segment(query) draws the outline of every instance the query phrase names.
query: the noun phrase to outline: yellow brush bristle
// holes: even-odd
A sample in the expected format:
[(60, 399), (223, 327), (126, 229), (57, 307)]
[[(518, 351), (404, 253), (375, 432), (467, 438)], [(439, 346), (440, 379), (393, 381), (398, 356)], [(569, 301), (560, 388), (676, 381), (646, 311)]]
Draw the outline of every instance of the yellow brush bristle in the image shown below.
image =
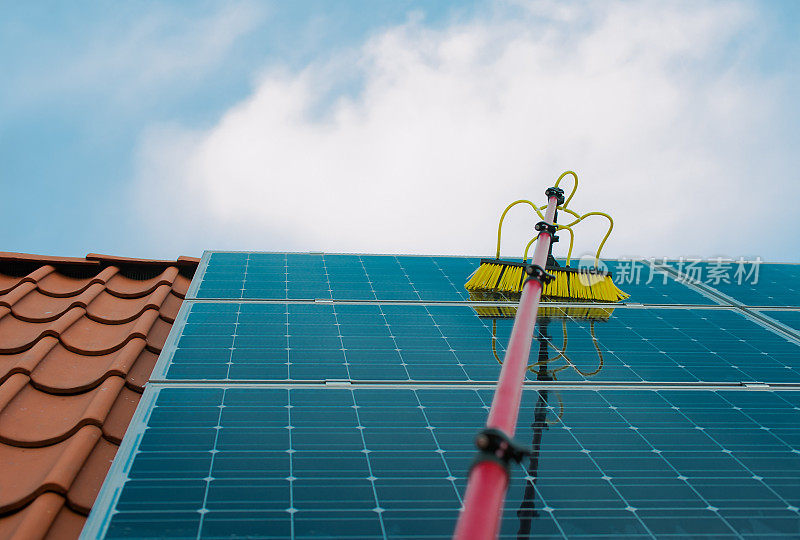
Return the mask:
[(516, 306), (479, 306), (474, 308), (479, 317), (502, 318), (514, 318), (517, 310)]
[(520, 292), (522, 287), (522, 281), (524, 270), (522, 267), (505, 265), (501, 263), (483, 263), (479, 267), (470, 277), (464, 287), (471, 292), (489, 291), (504, 292)]
[(616, 302), (630, 297), (614, 285), (611, 276), (587, 273), (568, 272), (557, 269), (548, 270), (556, 278), (544, 286), (543, 295), (553, 298), (564, 298), (593, 301)]
[[(568, 272), (557, 268), (547, 269), (555, 278), (544, 285), (542, 294), (547, 297), (593, 301), (614, 302), (626, 299), (630, 296), (615, 286), (611, 276), (584, 272)], [(512, 266), (500, 263), (483, 263), (470, 277), (465, 286), (469, 292), (489, 292), (518, 293), (522, 290), (524, 274), (524, 268), (520, 266)]]

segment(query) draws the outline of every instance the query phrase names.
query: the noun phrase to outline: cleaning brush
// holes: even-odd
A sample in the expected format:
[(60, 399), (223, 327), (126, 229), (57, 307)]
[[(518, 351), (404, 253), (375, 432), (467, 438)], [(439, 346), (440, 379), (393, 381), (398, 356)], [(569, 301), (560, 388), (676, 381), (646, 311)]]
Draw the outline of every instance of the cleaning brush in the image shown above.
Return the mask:
[[(551, 224), (541, 220), (535, 227), (537, 234), (526, 246), (522, 262), (501, 260), (499, 256), (503, 220), (507, 212), (514, 206), (521, 203), (528, 203), (542, 219), (540, 207), (527, 200), (518, 200), (507, 206), (501, 216), (499, 225), (496, 258), (492, 259), (482, 259), (478, 268), (469, 278), (464, 287), (471, 293), (520, 293), (526, 276), (527, 252), (531, 245), (538, 237), (538, 232), (547, 231), (553, 240), (550, 246), (558, 240), (555, 234), (557, 230), (567, 230), (570, 235), (570, 243), (566, 266), (560, 267), (550, 252), (545, 270), (552, 275), (553, 279), (543, 285), (542, 295), (549, 298), (559, 298), (590, 301), (615, 302), (629, 298), (628, 294), (619, 289), (614, 283), (610, 272), (599, 269), (599, 258), (601, 250), (613, 228), (613, 220), (609, 215), (601, 212), (591, 212), (580, 215), (567, 207), (577, 189), (578, 183), (577, 174), (568, 170), (559, 177), (554, 187), (547, 190), (545, 195), (557, 197), (558, 203), (557, 209), (570, 214), (577, 218), (567, 225)], [(584, 268), (574, 268), (569, 266), (574, 239), (573, 227), (591, 215), (598, 215), (608, 219), (609, 227), (597, 251), (594, 267)], [(574, 177), (574, 187), (568, 199), (564, 200), (564, 191), (557, 186), (568, 173)]]

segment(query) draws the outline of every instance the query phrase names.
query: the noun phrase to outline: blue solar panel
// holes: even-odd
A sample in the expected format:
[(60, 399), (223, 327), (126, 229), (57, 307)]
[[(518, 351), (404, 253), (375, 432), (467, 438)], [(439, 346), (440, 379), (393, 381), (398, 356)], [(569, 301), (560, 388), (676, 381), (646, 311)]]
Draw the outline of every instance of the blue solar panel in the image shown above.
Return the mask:
[[(353, 538), (450, 538), (464, 490), (465, 476), (473, 453), (472, 438), (485, 417), (491, 390), (455, 389), (205, 388), (160, 388), (132, 459), (122, 475), (105, 538), (252, 536), (262, 538), (302, 538), (326, 536)], [(798, 505), (800, 478), (800, 394), (791, 392), (615, 391), (525, 391), (516, 438), (534, 447), (534, 458), (513, 470), (501, 531), (503, 538), (683, 536), (700, 537), (796, 537), (800, 532)]]
[[(187, 297), (84, 533), (87, 538), (230, 538), (451, 538), (474, 449), (472, 438), (485, 422), (492, 386), (498, 375), (516, 310), (514, 303), (471, 303), (463, 285), (479, 259), (447, 257), (213, 252), (207, 254)], [(773, 391), (777, 388), (800, 390), (800, 347), (743, 306), (666, 277), (642, 263), (606, 261), (631, 303), (656, 305), (545, 304), (539, 311), (516, 438), (534, 448), (533, 458), (513, 471), (501, 531), (502, 538), (800, 537), (800, 391)], [(748, 288), (709, 285), (737, 300), (760, 305), (798, 305), (792, 288), (795, 265), (762, 265), (759, 285)], [(796, 311), (765, 310), (760, 313), (800, 330)]]
[(754, 306), (781, 306), (800, 307), (800, 264), (761, 263), (760, 261), (712, 261), (695, 262), (691, 261), (669, 261), (670, 266), (745, 305)]
[[(168, 380), (317, 380), (336, 379), (386, 381), (492, 381), (496, 379), (514, 320), (480, 315), (500, 313), (500, 308), (457, 306), (364, 304), (207, 303), (193, 302), (165, 370)], [(696, 309), (543, 307), (536, 338), (530, 354), (529, 380), (589, 381), (726, 382), (753, 381), (800, 382), (800, 346), (748, 320), (737, 312), (720, 309)], [(539, 345), (547, 347), (543, 357)]]
[[(479, 265), (479, 259), (466, 257), (258, 253), (235, 253), (215, 252), (210, 255), (196, 298), (302, 300), (325, 299), (343, 300), (418, 301), (465, 301), (470, 299), (464, 285), (470, 275)], [(606, 261), (608, 268), (620, 276), (619, 286), (632, 296), (630, 301), (639, 303), (694, 304), (713, 304), (713, 301), (662, 273), (652, 272), (647, 264), (627, 261)]]
[(766, 310), (761, 313), (774, 319), (795, 330), (800, 331), (800, 311), (788, 311)]

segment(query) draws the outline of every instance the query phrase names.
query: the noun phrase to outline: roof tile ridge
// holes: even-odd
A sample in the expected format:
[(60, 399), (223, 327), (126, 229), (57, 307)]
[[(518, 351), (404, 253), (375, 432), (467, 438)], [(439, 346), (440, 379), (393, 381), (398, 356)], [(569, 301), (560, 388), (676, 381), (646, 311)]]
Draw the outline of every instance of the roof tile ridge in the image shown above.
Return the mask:
[(95, 265), (99, 264), (98, 262), (79, 257), (39, 255), (27, 253), (13, 252), (0, 252), (0, 261), (20, 262), (49, 263), (57, 264), (88, 265)]
[(7, 371), (6, 374), (0, 374), (0, 384), (10, 376), (19, 373), (30, 375), (53, 348), (59, 342), (58, 339), (52, 336), (46, 336), (39, 340), (29, 349), (23, 352), (16, 362), (16, 365)]
[[(63, 343), (61, 336), (67, 329), (85, 315), (85, 310), (80, 307), (73, 307), (53, 321), (41, 322), (30, 322), (19, 319), (7, 308), (0, 308), (0, 320), (6, 316), (10, 316), (27, 324), (38, 324), (45, 325), (49, 322), (53, 324), (43, 330), (26, 344), (7, 349), (0, 348), (0, 353), (10, 354), (22, 352), (32, 348), (38, 342), (45, 337), (50, 336), (56, 337)], [(7, 314), (3, 315), (3, 310), (8, 310)]]
[(110, 294), (119, 298), (140, 298), (144, 296), (152, 294), (159, 286), (166, 284), (172, 286), (179, 274), (179, 269), (175, 266), (169, 266), (159, 275), (149, 280), (137, 280), (120, 275), (127, 280), (134, 282), (140, 281), (144, 283), (155, 280), (150, 286), (142, 290), (131, 293), (115, 290), (107, 286), (106, 290)]
[(116, 263), (136, 265), (162, 266), (195, 266), (199, 264), (200, 259), (186, 256), (180, 256), (176, 259), (149, 259), (126, 257), (94, 253), (90, 253), (86, 255), (86, 260), (93, 261), (97, 261), (101, 263)]
[(36, 283), (32, 281), (20, 281), (17, 285), (13, 287), (7, 292), (0, 297), (0, 306), (12, 308), (14, 304), (18, 302), (28, 294), (36, 289)]
[(25, 507), (16, 511), (19, 512), (26, 512), (9, 536), (5, 536), (6, 540), (27, 540), (40, 538), (44, 538), (47, 533), (54, 522), (59, 512), (64, 505), (66, 501), (65, 497), (59, 494), (51, 492), (45, 492), (34, 499)]

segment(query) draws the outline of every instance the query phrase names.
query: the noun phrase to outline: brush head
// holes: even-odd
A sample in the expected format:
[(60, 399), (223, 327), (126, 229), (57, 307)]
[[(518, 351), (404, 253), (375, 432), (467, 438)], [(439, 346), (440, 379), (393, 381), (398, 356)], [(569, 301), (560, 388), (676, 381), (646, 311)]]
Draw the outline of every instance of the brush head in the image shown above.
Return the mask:
[[(616, 302), (629, 298), (628, 294), (620, 290), (614, 283), (610, 272), (592, 269), (553, 266), (549, 265), (546, 269), (555, 278), (543, 284), (542, 296), (549, 298), (607, 302)], [(520, 293), (524, 284), (526, 263), (521, 263), (496, 259), (482, 259), (479, 267), (470, 277), (464, 287), (471, 293)]]

